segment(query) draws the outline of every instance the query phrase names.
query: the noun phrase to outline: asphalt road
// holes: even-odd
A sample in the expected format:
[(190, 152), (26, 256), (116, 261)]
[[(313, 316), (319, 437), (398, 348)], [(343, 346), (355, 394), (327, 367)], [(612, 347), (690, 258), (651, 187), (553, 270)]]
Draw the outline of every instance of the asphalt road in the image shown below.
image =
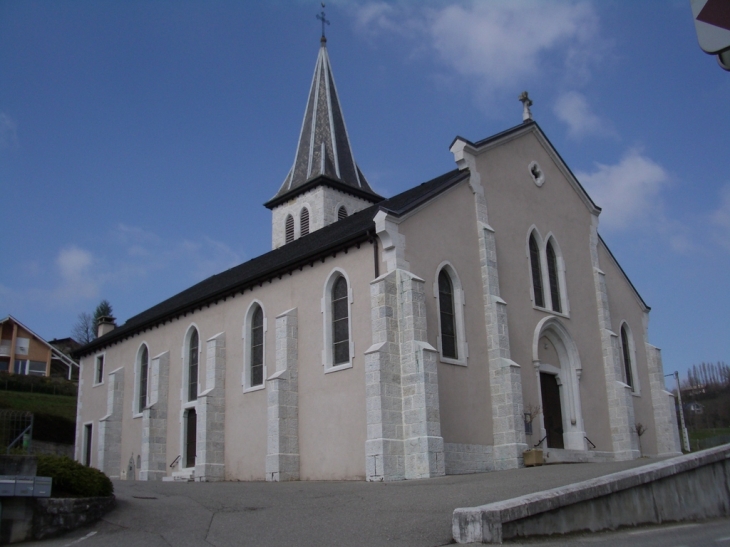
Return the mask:
[(642, 459), (633, 461), (596, 464), (566, 464), (471, 475), (449, 476), (433, 479), (389, 483), (345, 482), (301, 482), (279, 483), (253, 482), (191, 483), (114, 481), (118, 506), (100, 522), (57, 538), (23, 544), (27, 546), (60, 547), (64, 546), (101, 547), (173, 546), (177, 547), (226, 546), (372, 546), (435, 547), (451, 543), (451, 516), (454, 508), (475, 506), (552, 488), (655, 462), (657, 460)]

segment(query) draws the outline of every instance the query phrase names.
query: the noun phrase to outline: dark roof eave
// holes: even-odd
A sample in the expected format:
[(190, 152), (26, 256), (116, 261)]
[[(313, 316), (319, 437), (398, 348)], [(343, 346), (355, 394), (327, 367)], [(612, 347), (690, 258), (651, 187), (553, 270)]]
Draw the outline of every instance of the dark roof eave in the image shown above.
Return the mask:
[(305, 183), (281, 195), (274, 197), (263, 205), (269, 209), (271, 209), (299, 195), (320, 185), (324, 185), (373, 203), (377, 203), (385, 199), (380, 195), (351, 186), (340, 181), (323, 175), (319, 175), (311, 179)]
[(124, 340), (149, 329), (176, 319), (178, 317), (210, 305), (253, 287), (282, 276), (306, 265), (311, 264), (318, 260), (322, 260), (328, 256), (362, 243), (371, 241), (374, 235), (374, 224), (330, 245), (304, 257), (299, 257), (274, 269), (255, 277), (243, 280), (239, 283), (224, 288), (216, 292), (185, 304), (128, 329), (123, 325), (111, 331), (103, 336), (72, 352), (74, 358), (79, 358)]

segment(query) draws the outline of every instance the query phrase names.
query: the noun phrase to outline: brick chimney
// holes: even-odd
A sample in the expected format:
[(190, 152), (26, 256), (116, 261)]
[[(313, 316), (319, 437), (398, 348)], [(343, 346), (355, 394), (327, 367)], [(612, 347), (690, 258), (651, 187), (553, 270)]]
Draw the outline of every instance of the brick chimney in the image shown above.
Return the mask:
[(111, 316), (103, 316), (98, 319), (97, 328), (97, 337), (101, 337), (116, 328), (115, 318)]

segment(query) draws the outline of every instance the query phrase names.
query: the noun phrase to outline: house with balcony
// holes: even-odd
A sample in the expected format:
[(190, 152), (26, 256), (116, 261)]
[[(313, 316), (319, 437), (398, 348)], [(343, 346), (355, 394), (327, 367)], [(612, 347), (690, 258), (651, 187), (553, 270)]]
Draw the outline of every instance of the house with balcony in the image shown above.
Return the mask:
[(15, 318), (10, 315), (0, 321), (0, 372), (25, 375), (46, 376), (60, 376), (70, 379), (78, 376), (78, 363), (53, 344), (49, 343)]

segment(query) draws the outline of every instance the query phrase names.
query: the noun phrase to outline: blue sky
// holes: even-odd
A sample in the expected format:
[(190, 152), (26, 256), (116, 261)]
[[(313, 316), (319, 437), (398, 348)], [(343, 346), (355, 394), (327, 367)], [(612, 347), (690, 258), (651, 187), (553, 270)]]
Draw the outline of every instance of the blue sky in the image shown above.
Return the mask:
[[(270, 250), (270, 212), (261, 205), (275, 193), (291, 165), (319, 44), (318, 2), (3, 0), (0, 4), (0, 182), (4, 227), (0, 234), (0, 315), (12, 314), (48, 339), (68, 336), (80, 312), (91, 311), (102, 298), (110, 300), (120, 322), (200, 280)], [(475, 141), (522, 122), (518, 94), (526, 88), (534, 101), (533, 115), (603, 211), (600, 232), (650, 307), (650, 342), (662, 348), (666, 373), (704, 361), (730, 361), (730, 167), (728, 162), (730, 77), (697, 44), (689, 1), (602, 2), (451, 1), (447, 2), (328, 2), (328, 49), (356, 159), (375, 190), (388, 197), (455, 167), (448, 146), (457, 134)]]

